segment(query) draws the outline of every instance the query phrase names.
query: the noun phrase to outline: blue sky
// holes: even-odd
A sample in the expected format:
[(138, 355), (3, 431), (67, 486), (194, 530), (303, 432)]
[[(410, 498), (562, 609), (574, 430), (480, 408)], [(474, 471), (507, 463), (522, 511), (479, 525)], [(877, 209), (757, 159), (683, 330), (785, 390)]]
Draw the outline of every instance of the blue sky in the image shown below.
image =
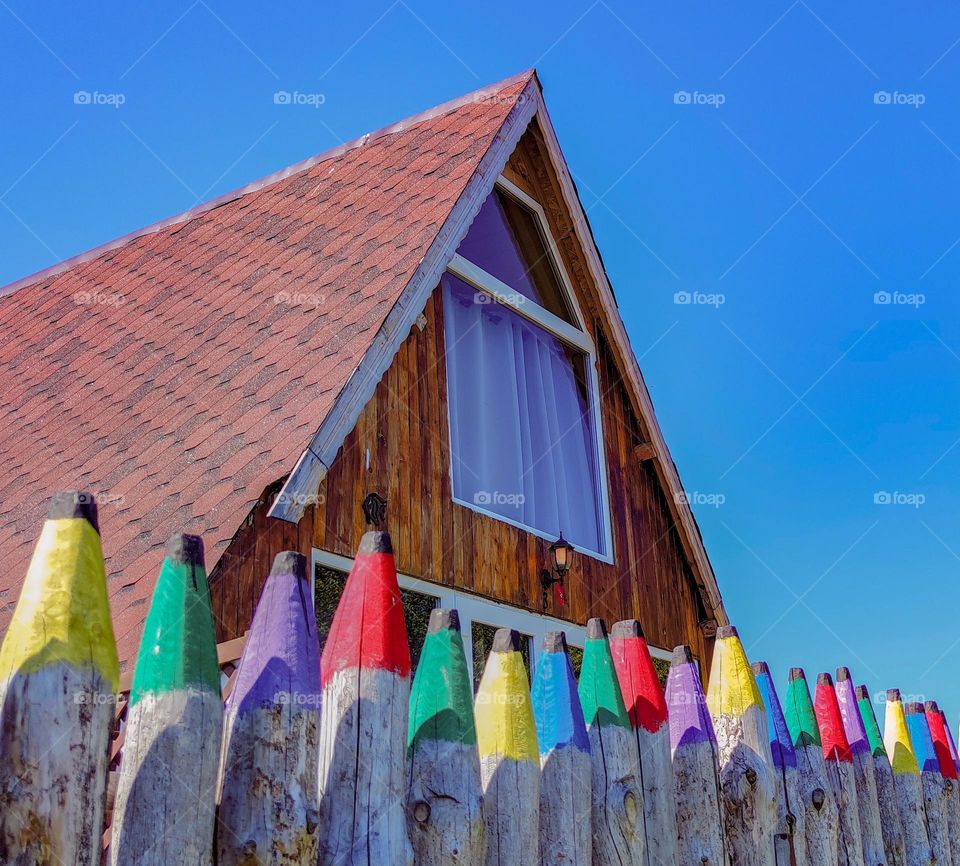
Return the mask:
[[(672, 452), (686, 483), (730, 613), (752, 658), (768, 660), (782, 689), (789, 665), (804, 665), (810, 677), (844, 663), (875, 692), (891, 686), (940, 701), (957, 722), (960, 634), (956, 627), (960, 445), (960, 216), (960, 120), (954, 94), (960, 63), (960, 12), (944, 2), (929, 4), (921, 16), (895, 3), (750, 2), (722, 7), (601, 1), (457, 4), (404, 0), (351, 4), (251, 4), (180, 0), (147, 8), (99, 3), (78, 16), (73, 5), (0, 2), (4, 147), (0, 153), (0, 280), (2, 284), (410, 114), (529, 67), (538, 67), (554, 123), (581, 192)], [(308, 94), (302, 105), (275, 105), (280, 90)]]

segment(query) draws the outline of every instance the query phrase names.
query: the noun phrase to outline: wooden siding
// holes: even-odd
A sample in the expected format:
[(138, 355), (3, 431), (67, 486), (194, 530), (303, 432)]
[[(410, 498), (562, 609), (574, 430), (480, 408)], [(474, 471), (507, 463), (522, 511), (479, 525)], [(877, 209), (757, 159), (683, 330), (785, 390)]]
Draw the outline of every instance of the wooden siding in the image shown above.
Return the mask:
[[(318, 493), (318, 502), (308, 507), (298, 526), (265, 517), (270, 499), (279, 487), (267, 491), (230, 545), (211, 578), (220, 642), (245, 631), (273, 555), (283, 549), (297, 549), (309, 557), (312, 547), (352, 557), (364, 528), (360, 503), (367, 492), (378, 491), (388, 498), (387, 528), (393, 536), (399, 571), (414, 577), (464, 589), (535, 612), (542, 610), (538, 573), (549, 564), (548, 541), (453, 502), (451, 493), (442, 300), (442, 292), (434, 291), (423, 312), (424, 328), (414, 327), (342, 447)], [(699, 624), (713, 615), (704, 610), (702, 595), (694, 580), (653, 460), (642, 460), (647, 436), (640, 422), (637, 404), (624, 386), (618, 359), (604, 337), (587, 272), (547, 165), (543, 164), (536, 127), (530, 127), (504, 174), (542, 203), (596, 345), (615, 560), (613, 565), (576, 553), (567, 583), (567, 607), (560, 608), (551, 592), (549, 614), (582, 624), (589, 616), (603, 616), (609, 623), (632, 616), (640, 619), (651, 643), (667, 649), (688, 642), (706, 671), (713, 641)]]

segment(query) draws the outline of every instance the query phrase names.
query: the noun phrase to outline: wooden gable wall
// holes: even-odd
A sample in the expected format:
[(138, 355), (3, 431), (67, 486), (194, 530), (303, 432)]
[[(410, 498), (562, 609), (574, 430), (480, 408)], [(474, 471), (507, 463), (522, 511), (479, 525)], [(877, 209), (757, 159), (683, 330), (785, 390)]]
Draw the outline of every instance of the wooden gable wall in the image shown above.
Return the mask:
[[(211, 578), (220, 641), (236, 637), (245, 631), (273, 556), (282, 549), (297, 549), (310, 559), (312, 547), (351, 557), (364, 530), (360, 503), (367, 492), (378, 491), (388, 498), (386, 526), (393, 538), (400, 573), (463, 589), (540, 613), (542, 598), (538, 576), (549, 564), (549, 541), (452, 502), (447, 412), (442, 291), (434, 291), (426, 305), (421, 322), (406, 339), (342, 447), (318, 493), (318, 501), (307, 508), (298, 526), (265, 517), (274, 490), (268, 490), (226, 551)], [(603, 616), (609, 623), (634, 616), (641, 620), (649, 642), (666, 649), (687, 642), (707, 669), (713, 642), (700, 625), (707, 617), (652, 461), (643, 459), (647, 434), (639, 420), (637, 406), (628, 393), (614, 352), (605, 337), (592, 284), (535, 127), (530, 127), (504, 173), (543, 205), (597, 348), (615, 563), (611, 565), (577, 553), (567, 582), (567, 606), (561, 608), (551, 594), (549, 614), (581, 624), (591, 616)]]

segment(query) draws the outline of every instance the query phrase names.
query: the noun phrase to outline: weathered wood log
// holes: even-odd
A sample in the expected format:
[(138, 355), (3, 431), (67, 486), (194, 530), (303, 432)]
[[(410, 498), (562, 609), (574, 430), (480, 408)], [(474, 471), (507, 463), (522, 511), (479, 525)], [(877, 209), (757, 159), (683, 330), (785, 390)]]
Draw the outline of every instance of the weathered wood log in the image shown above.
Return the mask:
[(674, 775), (678, 836), (678, 866), (727, 866), (720, 788), (717, 745), (712, 722), (703, 692), (697, 666), (689, 647), (679, 645), (674, 651), (665, 691)]
[(924, 708), (945, 791), (945, 808), (952, 863), (956, 866), (960, 863), (960, 786), (957, 767), (951, 750), (949, 733), (944, 716), (936, 701), (926, 701)]
[(69, 492), (54, 494), (30, 563), (19, 599), (0, 651), (0, 863), (11, 866), (96, 866), (100, 863), (108, 747), (119, 679), (119, 666), (110, 615), (96, 507), (92, 494)]
[(317, 769), (320, 699), (319, 650), (317, 630), (304, 557), (294, 551), (277, 554), (258, 603), (236, 673), (235, 685), (227, 701), (217, 829), (217, 866), (301, 866), (316, 863), (318, 807)]
[(223, 715), (215, 634), (201, 538), (191, 535), (175, 535), (169, 542), (146, 619), (129, 697), (123, 754), (113, 814), (110, 859), (113, 866), (201, 866), (212, 863), (217, 779), (220, 757)]
[(815, 709), (827, 771), (839, 811), (839, 838), (838, 853), (840, 866), (865, 866), (861, 835), (859, 813), (852, 755), (843, 724), (832, 678), (829, 673), (821, 673), (818, 677), (815, 699)]
[(639, 621), (634, 619), (615, 623), (611, 630), (610, 645), (617, 676), (637, 745), (644, 806), (645, 844), (649, 866), (674, 866), (677, 862), (677, 827), (673, 772), (670, 754), (669, 728), (664, 693)]
[(623, 864), (645, 864), (644, 809), (636, 742), (620, 689), (603, 620), (595, 618), (588, 621), (579, 685), (579, 694), (590, 741), (592, 769), (593, 866), (619, 866)]
[(839, 813), (826, 768), (818, 724), (803, 668), (791, 668), (784, 703), (786, 720), (797, 758), (798, 801), (804, 813), (803, 821), (806, 858), (809, 866), (838, 866)]
[(408, 744), (410, 760), (407, 806), (407, 826), (416, 866), (484, 866), (485, 844), (479, 759), (472, 702), (473, 697), (457, 610), (432, 610), (411, 693)]
[(906, 860), (904, 836), (892, 770), (879, 728), (870, 695), (865, 685), (859, 685), (854, 689), (859, 710), (865, 729), (874, 764), (883, 841), (888, 866), (905, 866)]
[(767, 662), (753, 663), (752, 668), (766, 710), (769, 739), (777, 787), (778, 799), (777, 861), (780, 866), (807, 866), (806, 849), (804, 830), (804, 813), (799, 784), (797, 755), (784, 716), (781, 704)]
[(930, 866), (934, 861), (926, 824), (923, 794), (919, 768), (907, 726), (899, 689), (889, 689), (886, 693), (886, 704), (884, 734), (884, 745), (891, 764), (894, 781), (894, 787), (903, 830), (906, 866)]
[(916, 758), (920, 769), (928, 836), (937, 866), (952, 866), (952, 860), (949, 833), (949, 820), (947, 792), (934, 748), (923, 704), (918, 702), (909, 702), (904, 707), (907, 725)]
[(475, 712), (483, 794), (483, 809), (486, 839), (486, 866), (508, 866), (539, 863), (540, 766), (537, 740), (527, 675), (520, 649), (522, 639), (518, 632), (508, 629), (497, 629), (475, 699)]
[(540, 754), (541, 775), (540, 792), (540, 866), (588, 866), (592, 861), (591, 806), (592, 772), (589, 741), (564, 633), (558, 631), (547, 633), (538, 661), (532, 687), (532, 702)]
[(321, 660), (323, 699), (320, 738), (320, 789), (319, 866), (367, 866), (371, 863), (394, 866), (411, 866), (414, 854), (407, 834), (405, 807), (409, 780), (406, 765), (411, 662), (391, 540), (387, 532), (371, 531), (364, 534), (331, 625)]
[(885, 866), (887, 860), (883, 837), (874, 763), (864, 724), (861, 717), (849, 669), (841, 666), (836, 673), (835, 693), (852, 759), (861, 839), (866, 866)]
[(717, 738), (728, 857), (735, 866), (773, 866), (776, 862), (774, 842), (778, 818), (776, 785), (763, 701), (736, 630), (732, 625), (718, 628), (707, 695), (707, 701)]

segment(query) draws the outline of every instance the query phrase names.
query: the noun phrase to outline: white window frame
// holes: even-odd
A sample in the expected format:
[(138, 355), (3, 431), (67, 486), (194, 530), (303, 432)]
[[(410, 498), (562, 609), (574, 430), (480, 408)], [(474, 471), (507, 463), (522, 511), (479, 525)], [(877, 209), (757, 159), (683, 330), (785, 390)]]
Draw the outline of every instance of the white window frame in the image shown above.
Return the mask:
[[(565, 631), (568, 645), (583, 649), (586, 637), (586, 628), (555, 617), (539, 614), (485, 598), (462, 590), (398, 573), (398, 582), (401, 588), (437, 598), (439, 607), (458, 610), (468, 669), (474, 682), (472, 643), (472, 627), (474, 622), (514, 629), (528, 637), (532, 676), (547, 633), (553, 631)], [(354, 559), (313, 547), (311, 567), (311, 591), (318, 565), (349, 574), (354, 564)], [(668, 661), (672, 658), (671, 652), (649, 645), (650, 652), (653, 657)]]
[[(459, 278), (586, 355), (586, 364), (589, 384), (590, 410), (594, 428), (595, 463), (598, 475), (599, 508), (604, 552), (592, 551), (578, 545), (577, 552), (609, 564), (614, 564), (612, 527), (599, 381), (595, 344), (586, 329), (584, 319), (571, 282), (561, 259), (542, 206), (510, 180), (501, 175), (495, 186), (518, 201), (532, 213), (551, 256), (554, 269), (560, 280), (568, 304), (580, 328), (570, 324), (529, 298), (519, 297), (517, 291), (465, 258), (455, 255), (446, 269)], [(555, 537), (539, 529), (460, 498), (451, 493), (453, 501), (460, 505), (548, 540), (555, 541)], [(453, 442), (448, 409), (448, 430), (452, 454)], [(453, 463), (451, 459), (450, 471), (452, 492), (454, 490)]]

